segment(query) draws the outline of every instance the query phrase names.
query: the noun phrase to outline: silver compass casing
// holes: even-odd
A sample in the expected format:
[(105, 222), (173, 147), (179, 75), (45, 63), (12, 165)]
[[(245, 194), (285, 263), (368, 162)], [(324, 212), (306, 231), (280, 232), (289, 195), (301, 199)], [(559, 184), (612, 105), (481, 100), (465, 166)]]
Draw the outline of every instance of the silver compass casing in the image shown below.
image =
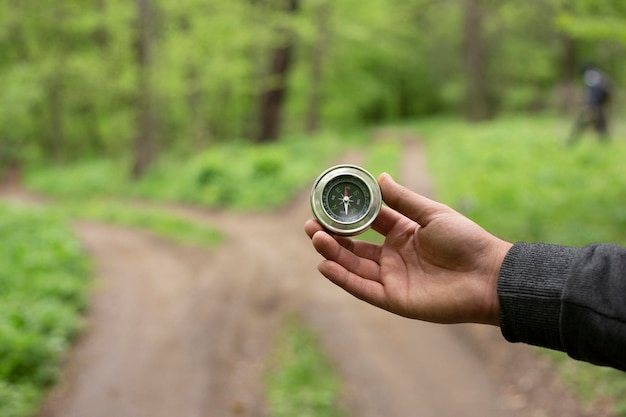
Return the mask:
[[(367, 230), (371, 225), (380, 211), (382, 204), (382, 196), (380, 188), (375, 178), (366, 170), (359, 166), (347, 164), (342, 164), (330, 168), (324, 171), (316, 180), (312, 188), (310, 200), (312, 212), (320, 224), (329, 231), (335, 234), (345, 236), (352, 236), (357, 235)], [(341, 221), (334, 218), (326, 211), (323, 202), (325, 189), (336, 177), (348, 176), (352, 177), (353, 181), (358, 181), (368, 190), (370, 198), (367, 207), (362, 216), (357, 219), (349, 221)]]

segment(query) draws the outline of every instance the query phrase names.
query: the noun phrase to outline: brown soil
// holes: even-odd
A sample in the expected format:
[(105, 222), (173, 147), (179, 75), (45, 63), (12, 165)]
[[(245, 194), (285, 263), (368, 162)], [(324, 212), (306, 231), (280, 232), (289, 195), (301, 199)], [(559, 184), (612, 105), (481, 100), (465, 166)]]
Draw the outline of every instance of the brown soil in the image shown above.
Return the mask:
[[(555, 377), (548, 361), (539, 358), (533, 348), (505, 343), (497, 328), (469, 325), (442, 326), (403, 319), (362, 303), (327, 282), (316, 270), (318, 259), (301, 227), (310, 214), (307, 191), (289, 207), (271, 214), (226, 214), (181, 207), (169, 209), (222, 229), (228, 236), (226, 243), (213, 251), (174, 244), (141, 231), (88, 222), (76, 222), (76, 231), (94, 261), (97, 278), (87, 319), (88, 327), (67, 359), (61, 381), (44, 402), (38, 417), (149, 417), (268, 416), (262, 385), (276, 333), (287, 314), (299, 314), (317, 333), (344, 382), (343, 404), (349, 415), (363, 417), (456, 416), (575, 417), (609, 415), (600, 407), (585, 409)], [(401, 181), (426, 195), (432, 192), (419, 143), (412, 138), (407, 141)], [(5, 194), (27, 198), (31, 196), (14, 187), (5, 187)], [(343, 162), (359, 162), (358, 155), (348, 155)]]

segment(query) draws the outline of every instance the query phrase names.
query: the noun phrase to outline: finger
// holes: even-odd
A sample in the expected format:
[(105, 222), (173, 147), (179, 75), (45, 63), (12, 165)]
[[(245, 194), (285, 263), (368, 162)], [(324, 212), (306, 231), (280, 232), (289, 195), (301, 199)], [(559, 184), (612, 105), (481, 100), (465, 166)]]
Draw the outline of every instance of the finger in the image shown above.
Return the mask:
[(349, 271), (367, 280), (378, 280), (380, 269), (378, 264), (373, 260), (361, 257), (357, 255), (343, 246), (334, 238), (324, 232), (316, 232), (312, 239), (313, 244), (318, 253), (328, 260), (333, 261)]
[(377, 263), (379, 262), (381, 251), (381, 246), (374, 244), (369, 242), (344, 238), (335, 237), (339, 244), (356, 255), (356, 256), (371, 260)]
[(382, 206), (380, 212), (377, 217), (372, 224), (372, 229), (384, 236), (387, 236), (390, 231), (400, 222), (407, 218), (406, 217), (394, 210), (386, 206)]
[[(342, 246), (358, 256), (375, 261), (379, 260), (380, 252), (380, 246), (364, 241), (356, 241), (349, 238), (337, 236), (332, 237)], [(312, 238), (314, 234), (320, 231), (325, 231), (321, 225), (315, 219), (310, 219), (305, 224), (305, 231), (310, 238)]]
[(402, 214), (417, 222), (420, 226), (425, 226), (432, 221), (435, 217), (443, 212), (452, 210), (441, 203), (436, 202), (416, 193), (405, 187), (396, 183), (388, 174), (384, 173), (379, 176), (378, 181), (383, 195), (383, 199), (387, 205)]
[(380, 283), (370, 280), (364, 279), (358, 275), (351, 272), (338, 263), (327, 260), (319, 264), (318, 269), (326, 278), (352, 295), (360, 299), (376, 306), (384, 308), (385, 302), (385, 297), (384, 288)]
[(319, 231), (323, 230), (323, 228), (316, 219), (310, 219), (308, 220), (307, 220), (304, 226), (304, 229), (309, 238), (312, 238), (315, 233)]

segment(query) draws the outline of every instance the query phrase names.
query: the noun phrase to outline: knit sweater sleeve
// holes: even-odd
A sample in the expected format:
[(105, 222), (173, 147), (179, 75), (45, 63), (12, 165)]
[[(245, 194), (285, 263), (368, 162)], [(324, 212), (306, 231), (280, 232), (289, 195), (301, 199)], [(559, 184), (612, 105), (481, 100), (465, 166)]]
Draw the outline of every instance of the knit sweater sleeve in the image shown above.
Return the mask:
[(516, 243), (503, 260), (498, 283), (498, 293), (500, 305), (500, 325), (503, 336), (510, 342), (521, 342), (567, 352), (571, 357), (600, 365), (607, 365), (626, 371), (626, 248), (615, 245), (592, 245), (582, 248), (575, 248), (544, 244)]

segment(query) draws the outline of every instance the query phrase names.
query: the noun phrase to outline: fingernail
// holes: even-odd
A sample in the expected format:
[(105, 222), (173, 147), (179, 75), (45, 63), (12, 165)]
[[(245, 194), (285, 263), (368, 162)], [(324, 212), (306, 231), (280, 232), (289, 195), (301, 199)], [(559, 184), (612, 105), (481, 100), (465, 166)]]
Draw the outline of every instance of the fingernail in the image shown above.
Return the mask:
[(384, 177), (388, 177), (389, 180), (395, 183), (395, 181), (392, 176), (388, 173), (387, 172), (383, 172), (378, 178), (382, 180)]

